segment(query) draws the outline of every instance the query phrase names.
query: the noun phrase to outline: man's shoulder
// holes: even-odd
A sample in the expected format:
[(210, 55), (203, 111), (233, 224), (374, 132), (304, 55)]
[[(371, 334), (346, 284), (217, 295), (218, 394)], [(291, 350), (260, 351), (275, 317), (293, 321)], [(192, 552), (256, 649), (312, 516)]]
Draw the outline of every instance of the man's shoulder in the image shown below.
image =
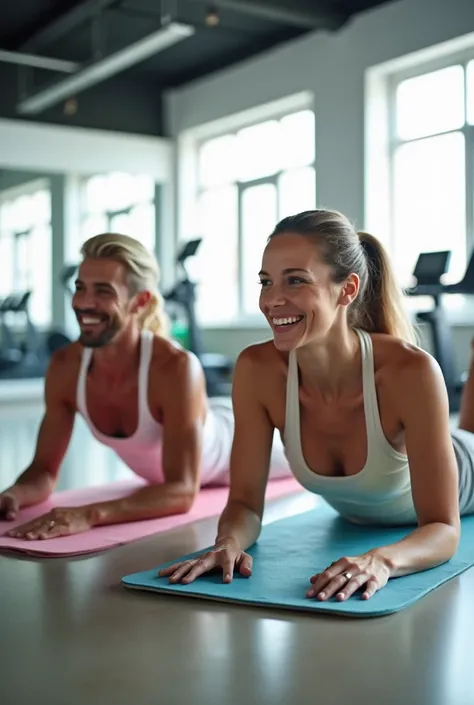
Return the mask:
[(69, 382), (76, 381), (78, 374), (83, 348), (78, 342), (73, 342), (55, 351), (50, 359), (47, 372), (47, 381), (55, 383), (59, 383), (63, 382), (65, 385)]
[(55, 351), (51, 357), (46, 374), (46, 393), (47, 397), (59, 397), (68, 403), (73, 404), (75, 397), (75, 392), (83, 347), (79, 343), (75, 342), (62, 347)]
[(155, 335), (153, 343), (153, 351), (151, 363), (151, 371), (155, 376), (160, 378), (160, 386), (166, 385), (171, 386), (179, 379), (204, 379), (203, 368), (197, 356), (174, 341), (170, 339), (163, 338)]

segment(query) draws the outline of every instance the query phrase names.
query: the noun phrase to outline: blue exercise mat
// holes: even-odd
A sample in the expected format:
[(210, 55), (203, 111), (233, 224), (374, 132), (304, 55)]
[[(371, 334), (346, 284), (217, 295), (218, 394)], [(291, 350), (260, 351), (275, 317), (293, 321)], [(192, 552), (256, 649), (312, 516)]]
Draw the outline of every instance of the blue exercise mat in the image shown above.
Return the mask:
[(442, 566), (418, 573), (389, 580), (387, 585), (368, 600), (361, 600), (361, 591), (342, 603), (333, 598), (325, 602), (305, 597), (310, 577), (344, 556), (355, 556), (373, 548), (400, 540), (410, 532), (410, 527), (398, 528), (366, 527), (352, 524), (344, 520), (326, 503), (322, 502), (315, 509), (265, 525), (258, 541), (248, 552), (253, 558), (253, 575), (248, 578), (235, 574), (232, 582), (226, 585), (222, 580), (222, 572), (204, 575), (189, 585), (170, 584), (168, 579), (157, 576), (158, 570), (178, 561), (198, 556), (205, 551), (199, 551), (160, 565), (153, 569), (126, 576), (121, 580), (126, 587), (151, 591), (184, 597), (190, 597), (301, 611), (332, 613), (363, 617), (387, 615), (404, 609), (441, 585), (474, 565), (474, 516), (463, 518), (461, 541), (456, 555)]

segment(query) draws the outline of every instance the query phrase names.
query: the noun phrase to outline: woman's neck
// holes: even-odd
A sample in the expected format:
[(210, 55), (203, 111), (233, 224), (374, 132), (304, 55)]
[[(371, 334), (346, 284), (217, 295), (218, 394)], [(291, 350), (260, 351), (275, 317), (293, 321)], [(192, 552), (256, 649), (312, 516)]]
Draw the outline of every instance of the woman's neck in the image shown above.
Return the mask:
[(297, 350), (296, 355), (302, 384), (308, 391), (317, 392), (326, 403), (359, 390), (361, 381), (360, 341), (357, 332), (348, 327), (341, 330), (331, 330), (324, 340), (311, 343)]

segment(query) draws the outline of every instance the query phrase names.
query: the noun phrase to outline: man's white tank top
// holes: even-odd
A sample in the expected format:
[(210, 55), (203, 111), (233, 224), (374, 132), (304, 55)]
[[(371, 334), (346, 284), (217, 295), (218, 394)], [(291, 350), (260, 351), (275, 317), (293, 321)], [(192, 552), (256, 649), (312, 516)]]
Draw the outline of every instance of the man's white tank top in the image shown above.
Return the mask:
[[(95, 438), (102, 444), (113, 450), (132, 471), (150, 483), (159, 484), (164, 482), (162, 458), (163, 438), (163, 426), (154, 419), (148, 407), (148, 387), (149, 369), (153, 351), (153, 333), (143, 330), (141, 337), (140, 356), (138, 378), (138, 423), (135, 431), (130, 437), (120, 438), (106, 435), (100, 432), (93, 424), (87, 410), (86, 387), (87, 375), (93, 352), (91, 348), (84, 347), (77, 384), (77, 407)], [(211, 398), (209, 402), (208, 412), (203, 427), (202, 463), (200, 475), (201, 486), (218, 480), (219, 476), (228, 474), (231, 447), (234, 427), (231, 400), (227, 398)]]

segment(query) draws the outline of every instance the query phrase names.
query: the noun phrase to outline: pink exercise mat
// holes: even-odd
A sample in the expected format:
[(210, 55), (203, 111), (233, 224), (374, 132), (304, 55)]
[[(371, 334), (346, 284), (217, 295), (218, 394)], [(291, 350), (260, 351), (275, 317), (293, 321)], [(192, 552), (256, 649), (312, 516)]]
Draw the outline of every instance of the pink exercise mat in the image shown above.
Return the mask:
[[(87, 532), (45, 540), (22, 540), (8, 537), (4, 535), (9, 530), (49, 511), (56, 506), (77, 506), (89, 503), (119, 499), (144, 486), (142, 481), (128, 480), (95, 487), (91, 487), (54, 493), (45, 503), (19, 511), (19, 518), (12, 522), (0, 521), (0, 551), (8, 550), (41, 557), (70, 556), (91, 553), (104, 550), (178, 527), (202, 519), (219, 515), (224, 507), (228, 496), (228, 487), (223, 487), (202, 489), (189, 513), (149, 520), (96, 527)], [(267, 486), (266, 501), (295, 493), (304, 489), (292, 478), (270, 481)]]

